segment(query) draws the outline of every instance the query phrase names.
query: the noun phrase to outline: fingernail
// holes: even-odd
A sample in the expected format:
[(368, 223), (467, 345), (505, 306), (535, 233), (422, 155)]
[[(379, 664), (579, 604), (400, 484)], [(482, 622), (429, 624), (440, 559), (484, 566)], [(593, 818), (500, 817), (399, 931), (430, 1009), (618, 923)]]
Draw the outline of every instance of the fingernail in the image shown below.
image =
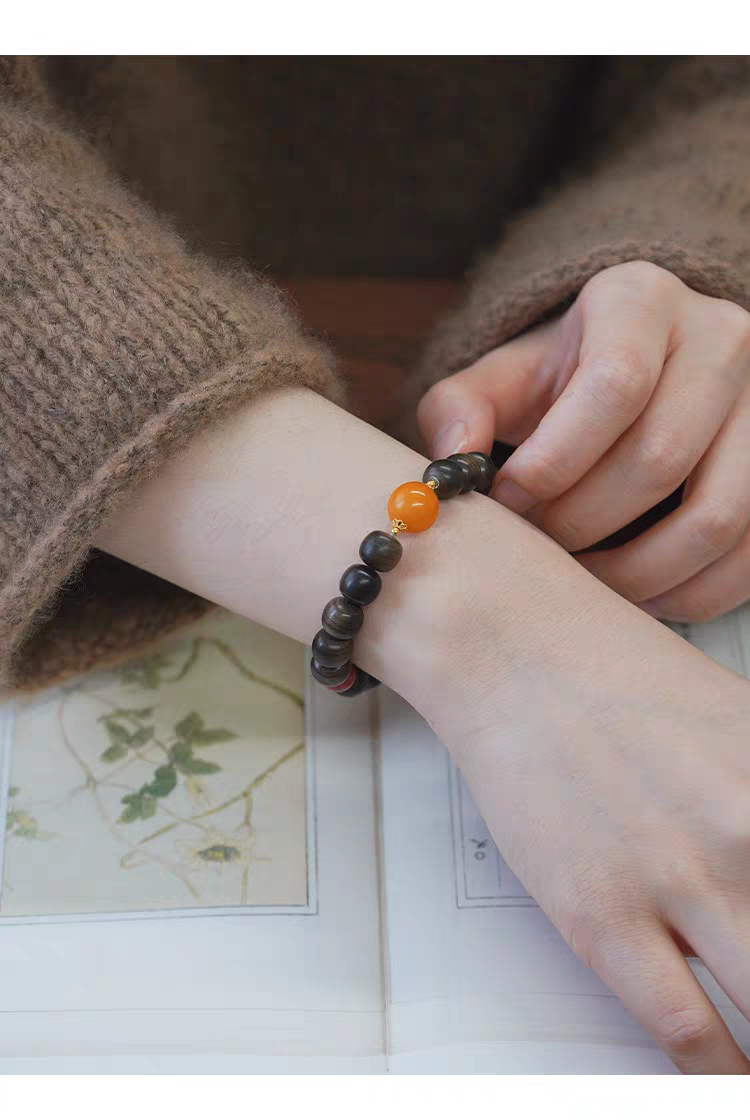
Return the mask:
[(468, 429), (466, 423), (462, 420), (453, 419), (438, 432), (433, 444), (433, 454), (435, 459), (446, 458), (450, 455), (464, 450), (468, 445)]
[(510, 510), (522, 515), (538, 503), (536, 499), (512, 480), (505, 478), (498, 483), (491, 494), (493, 498)]

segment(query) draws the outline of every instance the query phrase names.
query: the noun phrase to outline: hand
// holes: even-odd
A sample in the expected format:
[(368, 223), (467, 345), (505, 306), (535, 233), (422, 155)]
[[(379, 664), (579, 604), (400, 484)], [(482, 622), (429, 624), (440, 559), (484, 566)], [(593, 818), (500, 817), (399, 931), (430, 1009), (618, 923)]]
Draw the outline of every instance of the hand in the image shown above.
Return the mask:
[[(504, 857), (580, 958), (618, 995), (684, 1073), (749, 1073), (750, 1066), (682, 955), (684, 949), (698, 956), (746, 1016), (750, 1018), (750, 771), (750, 686), (593, 581), (587, 594), (585, 573), (560, 551), (555, 595), (536, 559), (539, 605), (526, 615), (525, 653), (514, 644), (509, 651), (518, 671), (509, 674), (504, 660), (510, 638), (507, 609), (497, 612), (489, 596), (467, 617), (464, 585), (481, 556), (462, 566), (451, 628), (455, 647), (439, 642), (448, 657), (430, 720), (466, 775), (480, 809)], [(499, 547), (484, 584), (502, 592), (505, 567)]]
[[(357, 663), (399, 692), (431, 723), (464, 767), (503, 854), (572, 944), (662, 1043), (683, 1069), (746, 1072), (750, 1067), (684, 962), (675, 939), (688, 940), (747, 1016), (750, 1012), (750, 757), (746, 744), (750, 715), (750, 685), (712, 662), (596, 581), (546, 536), (476, 494), (444, 503), (436, 528), (405, 542), (403, 559), (371, 606), (355, 645)], [(384, 520), (387, 495), (402, 480), (421, 477), (427, 461), (307, 389), (263, 394), (197, 434), (119, 505), (97, 536), (97, 546), (217, 603), (309, 643), (341, 571), (355, 558), (358, 540)]]
[(421, 401), (417, 420), (434, 458), (473, 446), (488, 451), (494, 438), (519, 446), (499, 474), (492, 496), (512, 510), (523, 513), (571, 553), (586, 549), (625, 526), (687, 482), (681, 507), (626, 545), (577, 557), (586, 568), (623, 596), (659, 617), (681, 621), (707, 620), (750, 598), (750, 314), (730, 302), (698, 295), (670, 273), (643, 261), (607, 268), (587, 283), (568, 313), (487, 354), (473, 366), (435, 385)]

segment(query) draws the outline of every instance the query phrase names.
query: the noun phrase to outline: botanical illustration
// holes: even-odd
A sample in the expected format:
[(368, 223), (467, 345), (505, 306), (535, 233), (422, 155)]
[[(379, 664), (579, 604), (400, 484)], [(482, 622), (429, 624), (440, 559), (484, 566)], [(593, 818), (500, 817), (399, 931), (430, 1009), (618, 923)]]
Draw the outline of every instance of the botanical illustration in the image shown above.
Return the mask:
[(303, 653), (298, 644), (230, 614), (217, 614), (155, 651), (111, 672), (95, 673), (21, 704), (16, 714), (6, 803), (4, 852), (0, 916), (97, 913), (237, 906), (291, 907), (308, 905), (308, 814), (305, 758)]

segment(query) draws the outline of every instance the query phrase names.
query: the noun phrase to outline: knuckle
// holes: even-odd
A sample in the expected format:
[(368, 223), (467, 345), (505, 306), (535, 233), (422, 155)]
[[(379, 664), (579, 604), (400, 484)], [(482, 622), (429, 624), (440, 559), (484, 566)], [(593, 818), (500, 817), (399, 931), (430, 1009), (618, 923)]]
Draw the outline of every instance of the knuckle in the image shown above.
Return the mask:
[(562, 902), (559, 912), (554, 915), (554, 922), (569, 947), (587, 967), (603, 973), (612, 954), (623, 941), (621, 930), (625, 922), (619, 918), (616, 904), (612, 902), (605, 888), (584, 891), (574, 888), (568, 892), (567, 900)]
[(738, 305), (726, 300), (713, 299), (708, 301), (710, 314), (708, 320), (708, 324), (714, 344), (714, 355), (718, 373), (738, 390), (747, 384), (750, 368), (750, 314)]
[(720, 501), (714, 500), (705, 504), (694, 514), (694, 531), (709, 552), (716, 556), (721, 556), (736, 546), (745, 532), (747, 518), (741, 503), (730, 500)]
[(579, 302), (585, 305), (598, 295), (601, 290), (610, 284), (614, 270), (612, 267), (608, 269), (604, 269), (592, 276), (583, 286), (579, 295)]
[(674, 274), (650, 261), (640, 259), (625, 262), (611, 267), (592, 279), (591, 283), (601, 277), (605, 277), (610, 281), (628, 288), (634, 288), (640, 291), (646, 289), (653, 292), (671, 290), (681, 283)]
[(689, 471), (689, 462), (686, 457), (685, 451), (672, 432), (665, 429), (655, 428), (644, 436), (639, 448), (638, 455), (641, 469), (650, 483), (655, 481), (675, 487), (685, 480)]
[(633, 261), (626, 262), (618, 266), (622, 276), (627, 279), (627, 283), (635, 283), (641, 288), (646, 286), (654, 290), (659, 289), (674, 289), (680, 282), (673, 273), (650, 261), (640, 259)]
[(660, 1013), (657, 1017), (654, 1029), (654, 1034), (668, 1052), (681, 1058), (692, 1058), (700, 1056), (702, 1052), (711, 1048), (718, 1034), (718, 1024), (713, 1014), (701, 1007), (687, 1005), (670, 1007)]
[(608, 303), (611, 299), (613, 291), (618, 292), (623, 288), (623, 278), (619, 271), (622, 266), (615, 266), (610, 268), (605, 268), (590, 278), (583, 286), (577, 300), (584, 315), (587, 316), (604, 303)]
[(542, 449), (535, 448), (529, 458), (524, 462), (523, 471), (523, 487), (540, 500), (548, 500), (561, 494), (567, 487), (567, 480), (562, 463), (554, 458), (548, 457)]
[[(743, 776), (732, 773), (727, 775), (727, 781), (721, 792), (721, 812), (716, 815), (711, 826), (723, 850), (743, 856), (743, 867), (750, 849), (750, 785)], [(727, 788), (733, 789), (733, 793), (727, 793)]]
[(451, 379), (445, 379), (433, 384), (425, 393), (419, 402), (418, 411), (428, 411), (451, 398), (455, 394), (451, 384)]
[(647, 399), (652, 383), (651, 372), (643, 356), (633, 350), (621, 350), (597, 357), (595, 366), (592, 370), (591, 393), (607, 413), (616, 412), (630, 414)]
[(705, 873), (706, 868), (701, 857), (696, 855), (695, 849), (681, 838), (682, 849), (676, 857), (654, 867), (651, 873), (650, 882), (653, 891), (658, 892), (658, 897), (675, 907), (702, 906), (711, 887)]
[(417, 405), (416, 414), (417, 425), (425, 438), (435, 427), (439, 428), (445, 421), (446, 415), (450, 413), (461, 396), (461, 391), (453, 382), (453, 378), (448, 378), (432, 385), (424, 394)]
[(725, 299), (712, 299), (711, 304), (714, 320), (714, 327), (720, 331), (725, 340), (734, 341), (742, 347), (750, 345), (750, 313), (737, 304)]

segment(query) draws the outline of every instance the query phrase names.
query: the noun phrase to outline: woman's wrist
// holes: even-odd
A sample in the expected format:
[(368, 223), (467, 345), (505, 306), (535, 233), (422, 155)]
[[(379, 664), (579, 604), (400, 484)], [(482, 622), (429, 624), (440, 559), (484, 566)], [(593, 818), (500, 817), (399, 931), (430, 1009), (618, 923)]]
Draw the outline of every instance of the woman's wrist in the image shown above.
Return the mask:
[[(370, 530), (389, 527), (385, 504), (398, 483), (421, 477), (428, 460), (305, 389), (266, 395), (198, 436), (103, 525), (97, 545), (222, 605), (309, 643), (318, 629), (322, 606), (336, 594), (341, 571), (356, 560), (359, 543)], [(551, 603), (567, 573), (596, 586), (561, 550), (529, 526), (488, 499), (472, 494), (442, 503), (437, 524), (426, 533), (403, 537), (405, 555), (396, 569), (383, 577), (383, 588), (355, 641), (354, 662), (400, 693), (429, 719), (442, 719), (447, 706), (466, 720), (465, 705), (489, 676), (498, 690), (518, 688), (519, 667), (543, 657), (547, 633), (556, 628)], [(550, 604), (547, 618), (540, 609), (541, 602)]]
[(470, 736), (474, 717), (484, 723), (488, 693), (500, 707), (502, 720), (513, 716), (532, 700), (533, 681), (557, 660), (564, 664), (572, 630), (585, 624), (585, 615), (604, 621), (607, 606), (600, 602), (600, 590), (567, 554), (535, 529), (484, 496), (470, 495), (444, 506), (434, 531), (406, 543), (404, 559), (390, 588), (381, 595), (383, 602), (362, 634), (369, 669), (401, 693), (453, 745)]
[[(362, 538), (373, 529), (390, 529), (386, 507), (389, 495), (400, 482), (420, 478), (429, 461), (308, 390), (290, 390), (264, 395), (195, 437), (180, 455), (174, 456), (102, 526), (95, 542), (99, 547), (213, 601), (309, 644), (320, 625), (322, 607), (336, 594), (341, 573), (358, 559), (357, 551)], [(423, 666), (420, 640), (417, 663), (403, 656), (407, 634), (421, 636), (423, 595), (414, 601), (405, 590), (414, 586), (415, 565), (433, 533), (405, 540), (405, 558), (397, 570), (384, 576), (381, 596), (367, 611), (367, 623), (355, 642), (355, 662), (396, 688), (412, 667)]]

